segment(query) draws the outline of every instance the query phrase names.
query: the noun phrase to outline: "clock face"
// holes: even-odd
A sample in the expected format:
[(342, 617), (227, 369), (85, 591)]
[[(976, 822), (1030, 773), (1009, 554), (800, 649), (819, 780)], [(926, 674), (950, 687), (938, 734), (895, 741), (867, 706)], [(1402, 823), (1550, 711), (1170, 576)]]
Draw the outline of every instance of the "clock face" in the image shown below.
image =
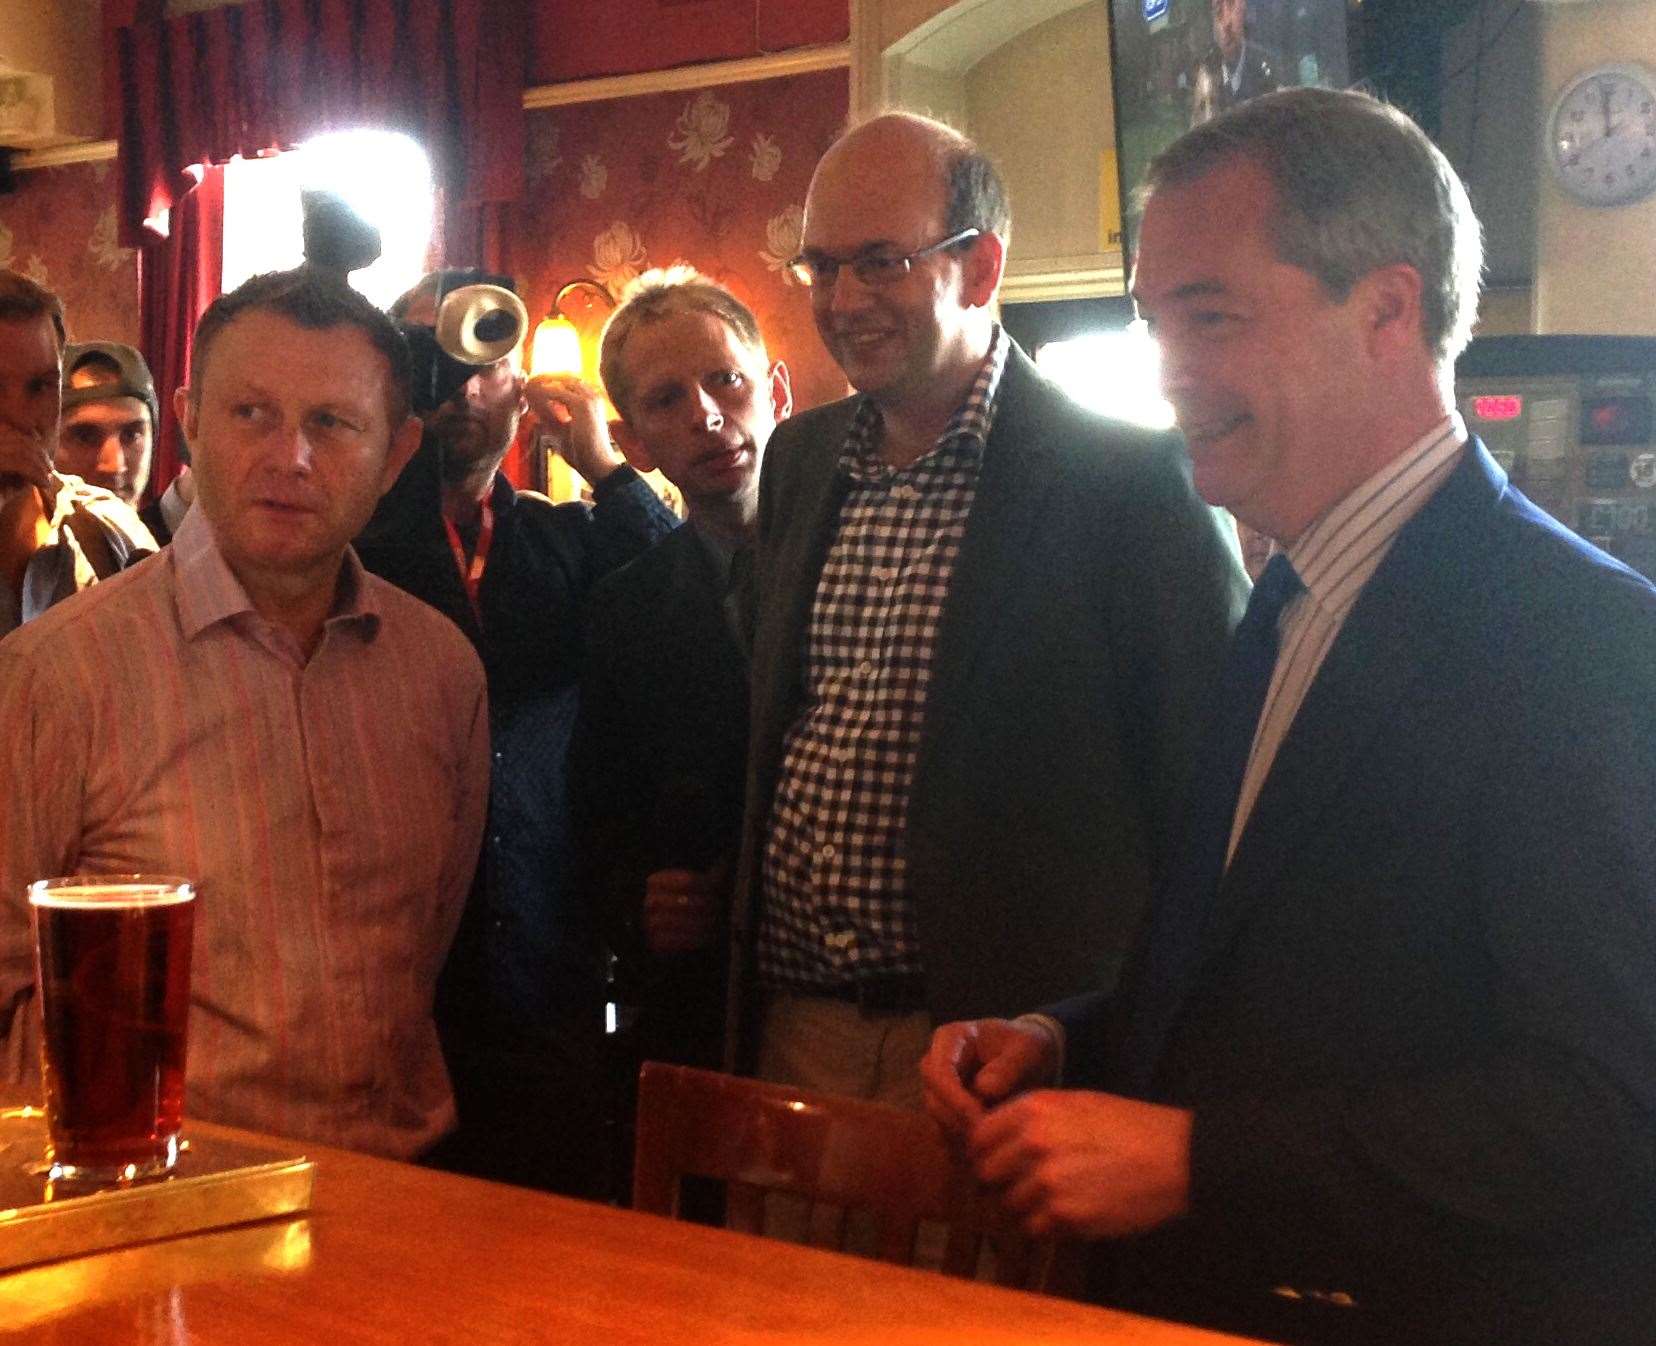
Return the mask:
[(1561, 186), (1578, 199), (1590, 205), (1615, 206), (1638, 200), (1656, 190), (1656, 81), (1638, 65), (1610, 64), (1588, 70), (1569, 82), (1558, 97), (1549, 120), (1551, 163)]

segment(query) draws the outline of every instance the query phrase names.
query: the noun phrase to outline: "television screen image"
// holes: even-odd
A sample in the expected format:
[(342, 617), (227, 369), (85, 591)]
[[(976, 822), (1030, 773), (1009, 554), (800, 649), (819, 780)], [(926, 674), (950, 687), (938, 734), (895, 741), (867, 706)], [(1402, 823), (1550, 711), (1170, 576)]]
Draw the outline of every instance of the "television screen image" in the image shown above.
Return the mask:
[(1347, 0), (1111, 0), (1112, 61), (1118, 165), (1124, 210), (1124, 243), (1130, 256), (1132, 196), (1152, 157), (1185, 130), (1250, 97), (1279, 88), (1311, 84), (1340, 88), (1350, 83)]

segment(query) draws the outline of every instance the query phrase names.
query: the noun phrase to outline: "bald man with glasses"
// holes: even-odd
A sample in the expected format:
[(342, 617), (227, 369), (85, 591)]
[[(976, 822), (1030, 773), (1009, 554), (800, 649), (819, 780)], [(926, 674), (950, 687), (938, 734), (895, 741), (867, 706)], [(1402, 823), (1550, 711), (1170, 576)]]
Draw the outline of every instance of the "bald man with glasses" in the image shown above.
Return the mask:
[(859, 394), (778, 425), (761, 476), (749, 787), (735, 912), (731, 1055), (735, 1065), (794, 1085), (918, 1105), (917, 1065), (934, 1022), (1056, 1000), (1114, 977), (1165, 852), (1182, 768), (1246, 587), (1230, 541), (1192, 491), (1179, 441), (1091, 416), (1042, 379), (995, 319), (1010, 223), (1005, 191), (992, 165), (973, 144), (938, 122), (892, 113), (855, 127), (820, 162), (807, 196), (802, 250), (790, 269), (809, 292), (820, 337)]

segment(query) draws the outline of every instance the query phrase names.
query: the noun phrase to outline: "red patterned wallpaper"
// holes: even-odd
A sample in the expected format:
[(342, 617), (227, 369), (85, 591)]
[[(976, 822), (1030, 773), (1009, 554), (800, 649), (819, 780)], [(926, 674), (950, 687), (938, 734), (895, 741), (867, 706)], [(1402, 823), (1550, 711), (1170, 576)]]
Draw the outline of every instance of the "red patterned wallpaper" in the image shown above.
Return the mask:
[(528, 114), (527, 197), (510, 214), (507, 261), (533, 314), (544, 313), (560, 285), (576, 277), (597, 279), (616, 291), (644, 269), (685, 261), (725, 284), (755, 311), (773, 357), (785, 359), (793, 373), (796, 407), (805, 408), (844, 395), (847, 386), (815, 334), (805, 294), (786, 277), (781, 267), (797, 251), (804, 194), (816, 161), (841, 130), (848, 109), (848, 77), (841, 70), (742, 84), (534, 111)]
[(114, 161), (106, 161), (19, 173), (15, 192), (0, 197), (0, 265), (22, 272), (58, 294), (63, 301), (71, 340), (104, 339), (136, 344), (139, 334), (137, 253), (117, 246), (115, 224), (116, 181)]
[[(794, 376), (796, 406), (803, 408), (843, 395), (846, 386), (814, 331), (805, 294), (784, 277), (781, 264), (797, 250), (800, 212), (814, 163), (840, 130), (848, 108), (848, 79), (844, 70), (529, 112), (527, 199), (507, 213), (507, 259), (533, 312), (544, 313), (559, 285), (575, 277), (596, 278), (617, 289), (641, 270), (684, 260), (722, 281), (754, 309), (773, 355), (786, 360)], [(0, 198), (0, 263), (28, 273), (62, 295), (72, 338), (138, 342), (136, 255), (114, 245), (115, 166), (110, 161), (21, 173), (16, 192)]]

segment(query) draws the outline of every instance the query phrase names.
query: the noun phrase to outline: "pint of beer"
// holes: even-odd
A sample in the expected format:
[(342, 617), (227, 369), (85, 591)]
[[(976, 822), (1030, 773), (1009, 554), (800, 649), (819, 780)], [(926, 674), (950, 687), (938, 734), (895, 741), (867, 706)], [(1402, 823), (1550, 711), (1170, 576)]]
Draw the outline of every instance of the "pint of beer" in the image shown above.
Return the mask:
[(44, 1023), (43, 1068), (52, 1178), (98, 1182), (116, 1181), (165, 1172), (176, 1162), (182, 1115), (194, 897), (192, 885), (180, 878), (133, 876), (42, 879), (28, 889), (36, 937), (37, 983)]

